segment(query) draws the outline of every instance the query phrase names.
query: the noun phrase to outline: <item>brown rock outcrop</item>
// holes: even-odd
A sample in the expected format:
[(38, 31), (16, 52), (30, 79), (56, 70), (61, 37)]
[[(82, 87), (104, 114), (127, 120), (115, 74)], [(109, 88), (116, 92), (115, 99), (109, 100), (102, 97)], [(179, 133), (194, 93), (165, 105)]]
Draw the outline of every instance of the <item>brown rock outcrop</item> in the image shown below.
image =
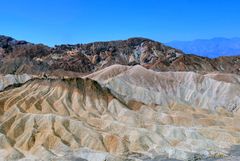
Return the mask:
[(106, 42), (96, 42), (87, 44), (65, 45), (56, 46), (52, 48), (39, 44), (33, 44), (23, 41), (17, 41), (10, 37), (0, 36), (0, 73), (5, 74), (15, 74), (26, 73), (31, 74), (50, 73), (57, 76), (59, 72), (65, 72), (65, 76), (70, 72), (74, 72), (82, 75), (91, 73), (100, 69), (110, 66), (114, 64), (131, 65), (139, 64), (145, 67), (158, 71), (185, 71), (210, 72), (217, 71), (225, 73), (231, 73), (240, 74), (240, 59), (238, 56), (232, 57), (222, 57), (211, 59), (194, 55), (185, 55), (182, 51), (166, 46), (161, 43), (151, 40), (143, 38), (131, 38), (127, 40), (112, 41)]

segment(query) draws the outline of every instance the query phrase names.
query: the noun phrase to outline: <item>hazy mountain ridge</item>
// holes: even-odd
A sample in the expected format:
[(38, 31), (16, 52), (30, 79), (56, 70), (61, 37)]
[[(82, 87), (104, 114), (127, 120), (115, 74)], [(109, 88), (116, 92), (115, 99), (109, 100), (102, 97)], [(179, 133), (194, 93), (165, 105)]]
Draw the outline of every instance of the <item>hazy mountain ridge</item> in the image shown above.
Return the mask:
[(182, 50), (186, 53), (190, 53), (197, 54), (204, 56), (211, 57), (211, 58), (215, 57), (224, 56), (229, 56), (240, 55), (240, 38), (236, 37), (237, 38), (226, 38), (218, 37), (220, 38), (206, 39), (199, 39), (191, 41), (174, 41), (167, 43), (166, 44), (173, 47), (178, 48)]

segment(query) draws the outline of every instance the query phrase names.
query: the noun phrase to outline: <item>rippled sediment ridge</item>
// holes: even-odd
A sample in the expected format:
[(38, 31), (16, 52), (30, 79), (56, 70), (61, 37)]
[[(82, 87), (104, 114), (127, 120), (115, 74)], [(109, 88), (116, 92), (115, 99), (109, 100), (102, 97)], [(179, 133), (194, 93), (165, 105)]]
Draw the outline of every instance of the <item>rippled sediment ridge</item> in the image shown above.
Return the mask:
[[(240, 144), (239, 107), (239, 91), (239, 76), (233, 74), (227, 81), (223, 75), (219, 80), (219, 76), (209, 75), (202, 76), (191, 72), (186, 72), (180, 76), (177, 72), (160, 73), (147, 70), (148, 76), (144, 75), (144, 69), (137, 67), (131, 68), (123, 66), (114, 66), (88, 76), (88, 78), (74, 78), (64, 79), (36, 78), (23, 83), (18, 87), (7, 88), (0, 93), (0, 156), (6, 160), (22, 160), (28, 158), (34, 160), (72, 160), (76, 159), (97, 160), (133, 160), (137, 158), (141, 160), (170, 158), (183, 159), (192, 158), (198, 154), (202, 157), (213, 156), (226, 156), (232, 146)], [(216, 96), (228, 96), (229, 102), (236, 103), (233, 110), (228, 102)], [(150, 91), (154, 92), (155, 97), (146, 93)], [(191, 93), (191, 89), (198, 92)], [(202, 101), (208, 101), (205, 105)], [(212, 105), (217, 106), (211, 109)]]

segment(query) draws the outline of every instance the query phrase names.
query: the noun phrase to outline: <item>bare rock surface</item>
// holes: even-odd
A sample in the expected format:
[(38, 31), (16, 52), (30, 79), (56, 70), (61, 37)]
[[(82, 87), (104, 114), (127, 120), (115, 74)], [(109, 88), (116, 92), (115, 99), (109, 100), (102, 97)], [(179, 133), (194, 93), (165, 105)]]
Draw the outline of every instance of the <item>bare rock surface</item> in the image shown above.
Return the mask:
[(70, 45), (60, 45), (52, 48), (41, 44), (34, 44), (24, 41), (18, 41), (10, 37), (0, 36), (0, 160), (41, 161), (120, 161), (124, 160), (135, 161), (165, 161), (188, 160), (239, 160), (240, 130), (240, 57), (222, 57), (211, 59), (194, 55), (188, 55), (179, 50), (166, 46), (159, 42), (143, 38), (131, 38), (126, 40)]
[(24, 83), (33, 78), (33, 76), (25, 74), (21, 75), (13, 75), (9, 74), (7, 75), (0, 75), (0, 91), (4, 90), (7, 87), (13, 85), (21, 84)]
[[(104, 86), (88, 78), (69, 78), (67, 79), (35, 78), (17, 87), (6, 89), (0, 93), (0, 153), (3, 160), (83, 160), (96, 161), (106, 160), (110, 161), (115, 160), (172, 160), (176, 159), (180, 160), (193, 159), (197, 156), (204, 158), (215, 156), (225, 156), (229, 155), (233, 145), (240, 145), (240, 140), (239, 113), (237, 108), (233, 110), (229, 108), (219, 107), (213, 109), (209, 107), (201, 108), (200, 106), (196, 107), (192, 104), (182, 102), (177, 100), (169, 104), (147, 102), (148, 98), (140, 100), (134, 98), (134, 93), (138, 94), (142, 91), (137, 91), (127, 94), (132, 96), (124, 97), (116, 92), (121, 91), (126, 83), (116, 84), (116, 91), (110, 86)], [(172, 81), (173, 78), (182, 81), (191, 79), (200, 83), (207, 79), (209, 88), (219, 81), (209, 77), (191, 73), (183, 73), (182, 77), (174, 73), (156, 73), (148, 71), (152, 79), (143, 73), (145, 68), (120, 66), (116, 65), (111, 70), (107, 68), (105, 72), (101, 71), (90, 76), (92, 79), (96, 78), (99, 82), (108, 83), (117, 78), (127, 78), (123, 75), (128, 75), (129, 84), (133, 81), (142, 88), (150, 88), (147, 90), (157, 90), (152, 87), (157, 87), (159, 92), (162, 87), (164, 81)], [(228, 88), (233, 85), (235, 89), (239, 88), (239, 84), (234, 81), (230, 81), (229, 85), (223, 88)], [(144, 74), (144, 81), (149, 81), (149, 83), (140, 81), (138, 75)], [(173, 83), (164, 90), (173, 90), (175, 84)], [(129, 85), (128, 91), (136, 89)], [(229, 97), (230, 100), (235, 101), (234, 97)], [(219, 86), (225, 86), (225, 81)], [(215, 104), (220, 101), (216, 100)], [(182, 91), (182, 95), (186, 94)]]
[(120, 98), (127, 101), (133, 100), (147, 104), (152, 104), (165, 105), (169, 106), (174, 103), (183, 104), (197, 108), (209, 109), (210, 110), (215, 110), (219, 108), (223, 108), (229, 111), (237, 111), (240, 107), (240, 82), (239, 84), (240, 77), (239, 75), (218, 73), (201, 74), (192, 72), (157, 72), (150, 70), (148, 70), (139, 65), (130, 67), (119, 65), (115, 65), (86, 76), (87, 77), (95, 80), (107, 87)]

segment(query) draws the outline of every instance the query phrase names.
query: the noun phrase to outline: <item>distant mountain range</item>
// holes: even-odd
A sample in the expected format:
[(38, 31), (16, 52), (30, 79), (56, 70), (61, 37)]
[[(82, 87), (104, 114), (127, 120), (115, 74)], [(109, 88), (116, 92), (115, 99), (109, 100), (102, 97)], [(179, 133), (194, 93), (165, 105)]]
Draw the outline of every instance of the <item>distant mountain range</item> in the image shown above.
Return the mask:
[(167, 43), (166, 44), (166, 45), (183, 50), (186, 53), (191, 54), (195, 54), (208, 57), (213, 58), (221, 56), (233, 56), (240, 55), (240, 38), (224, 38), (218, 37), (220, 38), (206, 39), (199, 39), (191, 41), (174, 41)]

